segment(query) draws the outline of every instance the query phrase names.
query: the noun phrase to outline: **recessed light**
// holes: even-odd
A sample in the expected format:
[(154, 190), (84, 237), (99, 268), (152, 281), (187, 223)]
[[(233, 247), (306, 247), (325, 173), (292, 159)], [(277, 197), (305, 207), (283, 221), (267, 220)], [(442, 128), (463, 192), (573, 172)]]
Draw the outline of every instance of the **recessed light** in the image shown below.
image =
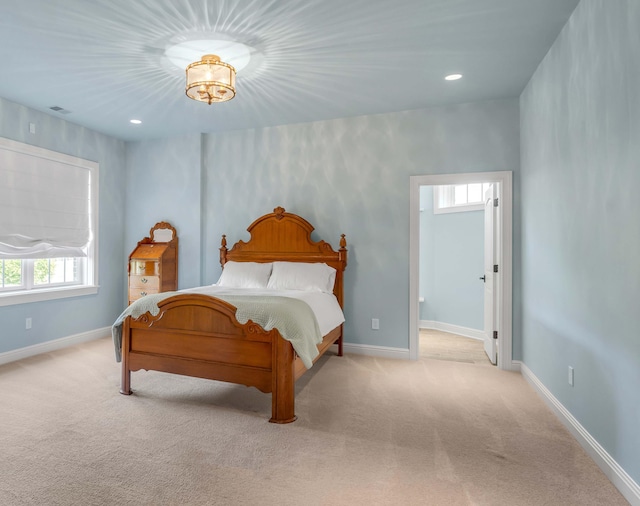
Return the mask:
[(458, 80), (462, 78), (462, 74), (450, 74), (445, 77), (445, 80), (451, 81)]
[(141, 120), (137, 119), (132, 119), (131, 118), (130, 123), (134, 124), (138, 125), (136, 124), (141, 124), (142, 122)]

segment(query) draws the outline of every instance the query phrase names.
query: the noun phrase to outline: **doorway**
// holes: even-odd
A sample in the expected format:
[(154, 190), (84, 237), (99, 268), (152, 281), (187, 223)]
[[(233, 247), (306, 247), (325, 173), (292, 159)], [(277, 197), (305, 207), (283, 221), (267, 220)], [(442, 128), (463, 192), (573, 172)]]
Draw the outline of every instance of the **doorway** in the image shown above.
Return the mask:
[(512, 370), (512, 288), (512, 175), (511, 171), (496, 172), (418, 176), (410, 176), (410, 323), (409, 350), (411, 359), (418, 359), (420, 354), (419, 301), (419, 283), (420, 193), (420, 187), (426, 186), (459, 185), (492, 182), (499, 188), (499, 205), (496, 210), (495, 235), (495, 256), (499, 271), (493, 291), (493, 300), (495, 304), (495, 320), (494, 327), (497, 333), (497, 365), (499, 369)]
[(490, 182), (420, 187), (419, 298), (419, 338), (420, 357), (485, 365), (496, 365), (496, 343), (493, 337), (494, 323), (493, 284), (499, 273), (494, 273), (494, 225), (497, 213), (496, 201), (499, 183)]

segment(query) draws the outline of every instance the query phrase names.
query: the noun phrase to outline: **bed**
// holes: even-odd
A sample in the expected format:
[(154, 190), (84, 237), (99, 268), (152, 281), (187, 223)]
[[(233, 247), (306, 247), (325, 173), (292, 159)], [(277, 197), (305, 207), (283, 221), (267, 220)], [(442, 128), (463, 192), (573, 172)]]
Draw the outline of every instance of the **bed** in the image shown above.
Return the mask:
[[(313, 358), (304, 360), (290, 341), (284, 339), (277, 327), (267, 330), (251, 319), (245, 321), (236, 317), (240, 310), (222, 296), (212, 296), (209, 292), (196, 289), (159, 295), (153, 303), (154, 309), (134, 317), (135, 312), (121, 318), (118, 324), (119, 340), (116, 344), (116, 353), (122, 361), (121, 394), (131, 395), (131, 372), (144, 369), (223, 381), (251, 386), (272, 395), (272, 412), (270, 422), (283, 424), (296, 421), (294, 408), (296, 380), (333, 345), (337, 343), (337, 355), (343, 355), (343, 323), (320, 334)], [(277, 266), (319, 269), (323, 265), (332, 271), (333, 297), (341, 311), (344, 301), (344, 273), (347, 263), (346, 237), (341, 235), (338, 252), (324, 241), (311, 241), (313, 226), (303, 218), (279, 208), (255, 220), (249, 227), (250, 238), (248, 242), (238, 241), (231, 249), (227, 248), (226, 235), (222, 236), (220, 255), (223, 274), (231, 272), (231, 268), (271, 265), (273, 270), (269, 283), (273, 281)]]

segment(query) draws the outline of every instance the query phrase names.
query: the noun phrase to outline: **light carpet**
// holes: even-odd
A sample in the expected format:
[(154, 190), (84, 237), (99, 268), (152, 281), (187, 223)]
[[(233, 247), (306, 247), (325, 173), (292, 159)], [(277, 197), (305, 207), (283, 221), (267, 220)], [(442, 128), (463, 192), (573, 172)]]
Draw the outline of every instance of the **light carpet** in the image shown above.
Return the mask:
[(470, 363), (480, 365), (492, 366), (484, 350), (484, 343), (480, 340), (466, 337), (443, 331), (430, 329), (421, 329), (419, 333), (420, 353), (420, 358), (428, 358), (442, 360), (447, 360)]
[(625, 500), (519, 374), (467, 363), (427, 359), (405, 361), (353, 355), (324, 357), (298, 381), (296, 403), (297, 422), (286, 425), (269, 424), (271, 397), (252, 388), (141, 370), (132, 375), (133, 396), (118, 394), (120, 376), (110, 339), (103, 339), (0, 366), (1, 427), (0, 432), (0, 505), (448, 505), (624, 505)]

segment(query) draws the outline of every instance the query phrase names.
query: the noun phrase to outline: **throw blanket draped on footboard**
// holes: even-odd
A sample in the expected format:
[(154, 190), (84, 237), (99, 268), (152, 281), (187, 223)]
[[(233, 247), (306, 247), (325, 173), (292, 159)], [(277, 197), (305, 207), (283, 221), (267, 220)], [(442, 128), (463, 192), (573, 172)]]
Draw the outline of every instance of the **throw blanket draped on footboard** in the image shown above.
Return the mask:
[[(244, 324), (250, 320), (259, 325), (267, 331), (276, 328), (284, 339), (289, 341), (307, 369), (311, 368), (314, 359), (318, 354), (317, 345), (322, 342), (322, 336), (314, 313), (306, 302), (294, 298), (278, 296), (262, 296), (244, 295), (240, 296), (226, 295), (220, 295), (216, 297), (236, 307), (236, 318), (240, 324)], [(181, 294), (183, 292), (165, 292), (158, 294), (148, 295), (134, 302), (121, 314), (112, 326), (112, 333), (117, 361), (121, 362), (122, 330), (123, 321), (129, 316), (136, 318), (148, 312), (155, 317), (159, 312), (158, 303), (163, 300), (172, 296)]]

